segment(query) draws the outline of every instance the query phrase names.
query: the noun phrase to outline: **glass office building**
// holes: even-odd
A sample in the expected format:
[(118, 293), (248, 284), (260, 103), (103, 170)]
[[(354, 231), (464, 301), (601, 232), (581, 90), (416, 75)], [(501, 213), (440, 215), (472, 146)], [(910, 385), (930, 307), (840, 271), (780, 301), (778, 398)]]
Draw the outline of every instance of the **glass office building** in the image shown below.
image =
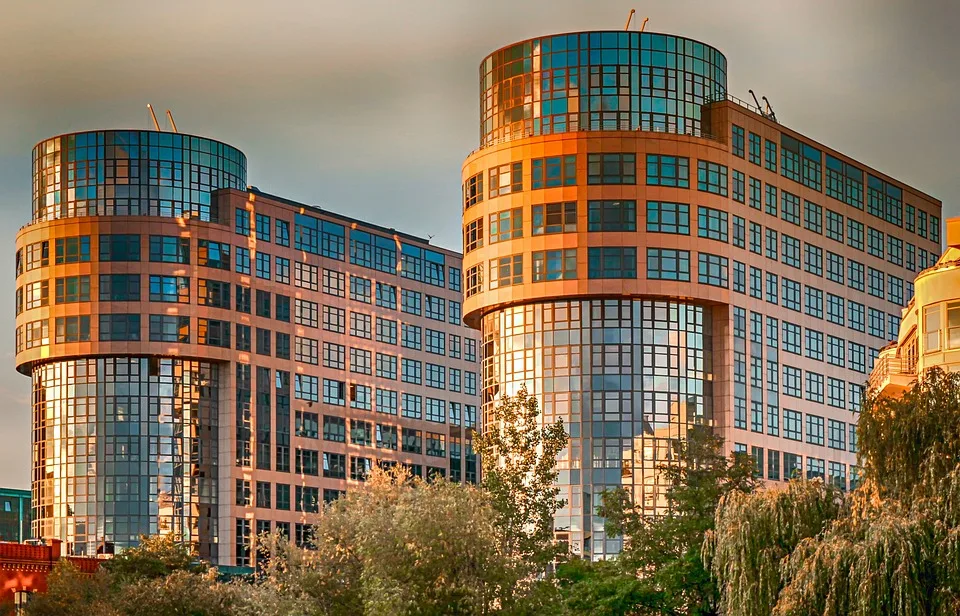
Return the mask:
[(31, 538), (31, 492), (27, 490), (18, 490), (6, 488), (0, 488), (0, 541), (15, 542), (23, 542)]
[(582, 32), (531, 39), (497, 50), (479, 64), (480, 146), (462, 165), (465, 315), (482, 339), (482, 408), (485, 415), (501, 396), (515, 393), (522, 384), (541, 401), (546, 421), (562, 418), (571, 440), (559, 459), (561, 496), (568, 502), (556, 517), (556, 534), (584, 557), (603, 559), (620, 551), (620, 537), (607, 537), (595, 510), (603, 490), (624, 486), (647, 514), (656, 515), (667, 507), (662, 465), (675, 461), (676, 447), (692, 424), (709, 424), (724, 437), (727, 449), (752, 455), (759, 475), (773, 483), (793, 476), (822, 477), (846, 490), (856, 485), (856, 418), (864, 382), (880, 349), (895, 334), (918, 272), (936, 263), (941, 248), (940, 201), (778, 123), (774, 117), (727, 95), (727, 63), (722, 53), (704, 43), (662, 33)]
[(33, 381), (32, 521), (34, 536), (64, 540), (68, 555), (112, 554), (137, 543), (140, 535), (172, 534), (189, 543), (200, 557), (223, 566), (252, 566), (257, 534), (276, 529), (304, 545), (322, 504), (361, 484), (375, 463), (406, 465), (415, 476), (476, 482), (479, 476), (471, 442), (479, 407), (478, 338), (462, 324), (460, 255), (420, 238), (246, 187), (246, 159), (239, 150), (211, 139), (156, 131), (98, 131), (59, 136), (39, 143), (34, 150), (32, 219), (18, 234), (16, 252), (16, 366)]

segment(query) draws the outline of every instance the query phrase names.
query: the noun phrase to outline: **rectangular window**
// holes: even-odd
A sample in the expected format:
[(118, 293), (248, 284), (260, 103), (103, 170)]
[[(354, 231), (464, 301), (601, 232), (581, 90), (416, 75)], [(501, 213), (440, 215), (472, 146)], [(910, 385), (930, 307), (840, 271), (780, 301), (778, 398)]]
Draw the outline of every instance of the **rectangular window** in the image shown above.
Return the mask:
[(532, 255), (533, 280), (534, 282), (577, 278), (576, 248), (572, 249), (544, 251), (535, 251)]
[(690, 281), (690, 256), (689, 251), (668, 249), (647, 248), (647, 278), (655, 280), (665, 280)]
[(317, 266), (299, 262), (294, 262), (294, 283), (297, 287), (315, 291), (319, 291), (319, 269)]
[(790, 410), (783, 410), (784, 428), (783, 435), (785, 439), (797, 441), (801, 441), (802, 437), (801, 412)]
[(736, 125), (732, 125), (732, 133), (731, 148), (733, 155), (742, 158), (745, 156), (745, 132), (743, 128)]
[(698, 236), (702, 238), (712, 239), (724, 242), (728, 242), (728, 216), (727, 212), (703, 206), (698, 206)]
[(690, 229), (689, 205), (680, 203), (648, 201), (646, 205), (646, 228), (647, 232), (689, 235)]
[(230, 322), (212, 319), (198, 318), (198, 344), (202, 345), (213, 346), (224, 348), (230, 348)]
[(805, 228), (818, 234), (822, 234), (823, 230), (823, 209), (821, 206), (809, 201), (805, 201), (804, 218), (805, 224)]
[(493, 167), (489, 169), (489, 180), (488, 189), (490, 198), (517, 192), (522, 191), (523, 166), (522, 161), (505, 164)]
[[(636, 202), (631, 200), (606, 200), (602, 201), (588, 201), (588, 231), (609, 231), (613, 232), (624, 231), (636, 231)], [(571, 228), (575, 231), (575, 217)]]
[(140, 261), (140, 235), (102, 234), (99, 237), (99, 260), (102, 262), (136, 262)]
[(761, 155), (762, 157), (762, 141), (760, 135), (751, 132), (749, 135), (749, 162), (756, 165), (762, 165)]
[(636, 155), (632, 153), (604, 153), (602, 154), (588, 154), (587, 173), (588, 185), (607, 184), (636, 184)]
[(848, 218), (847, 223), (847, 245), (860, 251), (864, 251), (864, 225), (858, 221)]
[(393, 310), (397, 310), (397, 287), (395, 286), (379, 282), (376, 282), (376, 306)]
[(760, 180), (751, 176), (749, 179), (749, 207), (759, 211), (762, 209), (762, 184)]
[(741, 172), (733, 169), (732, 174), (732, 190), (733, 194), (732, 196), (734, 200), (740, 203), (745, 203), (745, 175)]
[(637, 256), (635, 247), (597, 247), (588, 249), (588, 279), (635, 279), (637, 275)]
[(140, 314), (99, 314), (99, 341), (140, 341)]
[(489, 284), (491, 290), (506, 286), (519, 285), (523, 283), (523, 254), (518, 254), (489, 260)]
[(223, 243), (200, 239), (198, 242), (198, 265), (229, 271), (230, 271), (230, 245)]
[(728, 286), (728, 258), (706, 253), (698, 253), (698, 283), (727, 288)]
[(89, 275), (83, 275), (79, 276), (71, 276), (55, 279), (55, 303), (60, 304), (69, 303), (86, 302), (90, 300), (90, 279)]
[(377, 342), (394, 345), (397, 345), (397, 321), (381, 317), (377, 317), (376, 322), (376, 338)]
[(77, 263), (90, 261), (90, 236), (85, 235), (83, 236), (75, 236), (63, 238), (57, 238), (55, 242), (55, 264)]
[(777, 172), (777, 144), (770, 140), (765, 140), (765, 168), (770, 171)]
[(806, 439), (806, 443), (823, 446), (824, 442), (824, 418), (816, 415), (808, 414), (806, 416), (806, 428), (807, 432)]
[(483, 171), (468, 178), (463, 184), (463, 203), (465, 209), (483, 201)]
[(781, 193), (781, 218), (790, 223), (800, 226), (800, 197), (784, 190)]
[(711, 193), (718, 194), (725, 197), (728, 196), (728, 172), (726, 166), (708, 161), (698, 160), (698, 190)]
[(576, 185), (576, 155), (566, 155), (536, 159), (532, 159), (532, 189), (538, 189)]
[(84, 342), (90, 342), (90, 316), (84, 315), (82, 316), (60, 317), (55, 318), (55, 343)]
[(161, 342), (190, 343), (189, 330), (189, 317), (172, 315), (157, 315), (153, 314), (149, 316), (149, 333), (150, 341)]
[(684, 188), (689, 188), (689, 159), (685, 157), (668, 156), (652, 154), (647, 154), (647, 185), (653, 185)]
[[(538, 235), (575, 232), (577, 227), (577, 202), (566, 202), (564, 203), (554, 203), (542, 205), (533, 205), (532, 210), (532, 224), (531, 231), (532, 235)], [(491, 239), (491, 243), (495, 240)]]
[(489, 215), (489, 243), (491, 244), (512, 239), (523, 237), (523, 208), (513, 208), (494, 213)]

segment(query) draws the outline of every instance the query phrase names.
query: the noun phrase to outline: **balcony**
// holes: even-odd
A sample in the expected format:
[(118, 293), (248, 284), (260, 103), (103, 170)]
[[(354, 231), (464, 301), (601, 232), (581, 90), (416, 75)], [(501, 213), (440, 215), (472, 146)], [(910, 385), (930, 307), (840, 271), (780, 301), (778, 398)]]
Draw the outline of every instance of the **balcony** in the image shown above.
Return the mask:
[(870, 375), (868, 383), (870, 388), (876, 391), (881, 395), (886, 396), (898, 397), (907, 389), (908, 389), (916, 378), (916, 362), (897, 356), (898, 348), (894, 345), (881, 350), (880, 354)]

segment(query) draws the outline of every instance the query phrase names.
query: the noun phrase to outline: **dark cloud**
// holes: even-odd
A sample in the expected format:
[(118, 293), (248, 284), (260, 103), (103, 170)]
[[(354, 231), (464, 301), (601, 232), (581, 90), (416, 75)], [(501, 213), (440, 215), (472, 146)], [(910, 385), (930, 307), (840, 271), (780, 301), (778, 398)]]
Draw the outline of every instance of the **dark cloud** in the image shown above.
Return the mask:
[[(788, 2), (677, 0), (642, 3), (617, 0), (358, 1), (353, 3), (172, 0), (164, 3), (99, 1), (8, 0), (4, 5), (0, 57), (0, 209), (9, 224), (0, 229), (0, 244), (12, 246), (16, 228), (29, 219), (30, 149), (39, 139), (61, 132), (110, 127), (149, 127), (144, 104), (173, 109), (181, 130), (221, 139), (243, 149), (248, 157), (250, 182), (265, 190), (426, 236), (447, 247), (459, 247), (459, 170), (463, 157), (478, 144), (477, 66), (486, 53), (516, 40), (562, 31), (621, 28), (631, 6), (650, 18), (647, 29), (681, 34), (713, 44), (728, 56), (730, 93), (746, 99), (748, 87), (769, 97), (783, 123), (944, 200), (946, 215), (956, 215), (960, 186), (953, 158), (960, 131), (953, 115), (960, 90), (960, 51), (953, 28), (960, 17), (960, 2), (864, 0)], [(14, 372), (9, 352), (0, 371), (0, 397), (8, 400), (0, 436), (0, 485), (29, 486), (29, 382)], [(13, 349), (12, 301), (0, 307), (0, 345)], [(13, 265), (0, 273), (0, 289), (13, 289)]]

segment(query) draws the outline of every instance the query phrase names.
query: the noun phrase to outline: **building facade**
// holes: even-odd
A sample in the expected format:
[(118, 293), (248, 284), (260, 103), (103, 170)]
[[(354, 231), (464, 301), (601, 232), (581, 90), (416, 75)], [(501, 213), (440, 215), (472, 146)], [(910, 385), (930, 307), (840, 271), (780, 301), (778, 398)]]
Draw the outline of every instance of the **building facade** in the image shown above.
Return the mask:
[(893, 341), (881, 350), (871, 373), (869, 383), (870, 387), (881, 395), (898, 396), (910, 387), (929, 368), (938, 367), (946, 371), (960, 370), (960, 217), (946, 220), (946, 249), (938, 261), (918, 274), (915, 280), (915, 293), (904, 310), (898, 329), (891, 332)]
[(0, 488), (0, 542), (23, 542), (31, 538), (31, 492), (27, 490), (20, 490), (5, 488)]
[(416, 475), (476, 481), (477, 471), (471, 435), (478, 409), (478, 337), (461, 323), (461, 255), (429, 245), (426, 240), (246, 188), (246, 158), (229, 145), (190, 135), (149, 131), (102, 131), (59, 136), (35, 147), (33, 219), (17, 235), (17, 369), (33, 381), (33, 536), (63, 540), (70, 555), (111, 553), (134, 544), (141, 534), (173, 533), (194, 545), (201, 557), (223, 565), (250, 566), (253, 536), (277, 528), (302, 544), (322, 503), (363, 481), (374, 462), (406, 464)]
[(593, 515), (603, 490), (624, 486), (648, 514), (664, 511), (666, 485), (657, 467), (674, 459), (677, 445), (692, 424), (711, 424), (725, 439), (728, 449), (753, 455), (759, 476), (773, 483), (797, 475), (822, 477), (846, 489), (856, 484), (856, 414), (866, 377), (880, 348), (895, 334), (917, 272), (935, 263), (940, 253), (940, 201), (778, 123), (773, 115), (727, 97), (725, 57), (709, 45), (678, 36), (623, 31), (570, 33), (528, 40), (496, 50), (480, 64), (480, 148), (467, 157), (463, 168), (464, 318), (482, 338), (482, 413), (523, 385), (540, 399), (546, 420), (564, 419), (571, 441), (559, 460), (561, 495), (568, 503), (556, 516), (556, 531), (578, 553), (597, 559), (618, 553), (621, 539), (604, 535), (603, 520)]

